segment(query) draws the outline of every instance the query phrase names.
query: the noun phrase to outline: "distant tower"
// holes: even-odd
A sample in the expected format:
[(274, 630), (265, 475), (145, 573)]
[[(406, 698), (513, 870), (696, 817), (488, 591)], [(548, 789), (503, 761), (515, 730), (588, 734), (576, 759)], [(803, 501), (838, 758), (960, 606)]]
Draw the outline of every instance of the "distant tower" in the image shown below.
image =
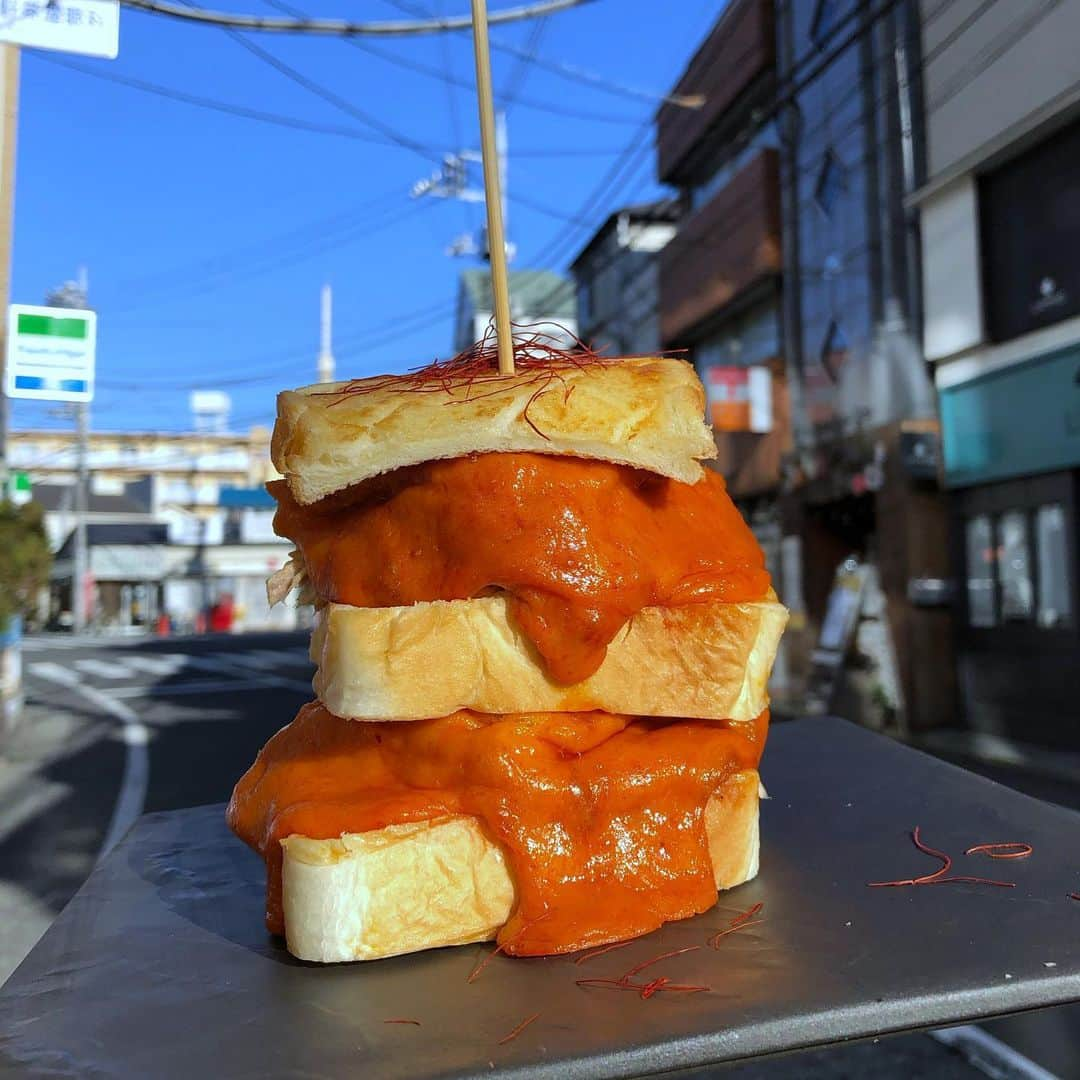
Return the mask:
[(318, 382), (333, 382), (335, 373), (335, 363), (332, 351), (332, 292), (330, 284), (325, 284), (322, 288), (321, 296), (320, 343), (320, 351), (318, 359)]

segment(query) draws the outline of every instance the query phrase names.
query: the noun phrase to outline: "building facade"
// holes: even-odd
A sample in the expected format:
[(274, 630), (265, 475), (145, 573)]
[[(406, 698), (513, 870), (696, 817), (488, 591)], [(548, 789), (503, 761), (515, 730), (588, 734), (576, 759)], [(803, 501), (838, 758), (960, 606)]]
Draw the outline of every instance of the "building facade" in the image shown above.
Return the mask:
[[(565, 346), (572, 344), (578, 333), (576, 298), (572, 281), (548, 271), (517, 270), (509, 272), (511, 318), (516, 324), (535, 327), (556, 345)], [(473, 269), (461, 273), (454, 328), (454, 350), (459, 352), (480, 341), (493, 323), (494, 311), (490, 271)]]
[(1075, 750), (1080, 741), (1067, 720), (1074, 712), (1067, 671), (1080, 646), (1078, 544), (1080, 540), (1080, 78), (1080, 57), (1073, 46), (1080, 33), (1080, 4), (995, 5), (985, 10), (973, 0), (958, 0), (943, 13), (926, 1), (922, 4), (928, 173), (912, 202), (921, 216), (925, 345), (940, 396), (945, 480), (951, 494), (960, 717), (974, 731)]
[(577, 297), (577, 320), (581, 339), (599, 352), (613, 356), (650, 355), (661, 349), (658, 302), (659, 288), (658, 255), (675, 234), (680, 212), (679, 199), (665, 199), (652, 203), (625, 207), (611, 214), (578, 255), (571, 266)]
[[(914, 0), (878, 7), (861, 0), (737, 0), (729, 4), (673, 89), (680, 95), (703, 95), (706, 105), (697, 111), (666, 103), (657, 114), (658, 178), (679, 189), (687, 212), (659, 259), (659, 308), (662, 346), (687, 350), (706, 385), (722, 469), (733, 496), (760, 538), (781, 597), (794, 612), (774, 696), (793, 709), (838, 709), (864, 722), (903, 730), (951, 722), (953, 715), (950, 613), (934, 585), (947, 573), (947, 514), (936, 476), (937, 423), (933, 390), (920, 345), (921, 291), (917, 221), (904, 200), (923, 182), (924, 170), (919, 12)], [(858, 656), (855, 673), (840, 675), (834, 654)]]

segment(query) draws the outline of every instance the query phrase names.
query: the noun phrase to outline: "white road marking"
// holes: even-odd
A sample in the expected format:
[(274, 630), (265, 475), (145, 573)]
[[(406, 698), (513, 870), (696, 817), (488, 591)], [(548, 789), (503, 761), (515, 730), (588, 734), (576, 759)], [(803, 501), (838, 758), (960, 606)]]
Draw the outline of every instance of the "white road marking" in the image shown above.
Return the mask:
[(174, 675), (187, 666), (187, 657), (181, 654), (160, 654), (152, 656), (134, 656), (126, 658), (125, 662), (130, 669), (160, 677), (168, 677)]
[(132, 678), (132, 672), (125, 662), (112, 662), (94, 658), (82, 658), (74, 661), (73, 666), (79, 671), (85, 674), (111, 680), (123, 680)]
[[(119, 688), (110, 691), (110, 697), (127, 700), (143, 697), (164, 697), (221, 692), (229, 693), (253, 690), (265, 690), (269, 686), (280, 686), (280, 681), (274, 680), (235, 677), (230, 679), (216, 680), (195, 680), (166, 685), (138, 686)], [(310, 692), (310, 687), (301, 684), (305, 693)]]
[(1012, 1077), (1022, 1080), (1058, 1080), (1055, 1075), (988, 1032), (971, 1024), (957, 1027), (927, 1032), (931, 1037), (957, 1051), (979, 1070), (991, 1076)]
[(149, 762), (147, 747), (149, 732), (132, 709), (112, 695), (87, 685), (71, 670), (51, 662), (36, 662), (28, 665), (29, 674), (66, 686), (98, 709), (121, 721), (121, 737), (126, 747), (125, 761), (121, 787), (106, 836), (98, 858), (103, 858), (127, 831), (142, 812), (148, 784)]
[(79, 685), (80, 679), (72, 670), (54, 662), (42, 661), (30, 663), (27, 667), (28, 674), (48, 681), (71, 687)]

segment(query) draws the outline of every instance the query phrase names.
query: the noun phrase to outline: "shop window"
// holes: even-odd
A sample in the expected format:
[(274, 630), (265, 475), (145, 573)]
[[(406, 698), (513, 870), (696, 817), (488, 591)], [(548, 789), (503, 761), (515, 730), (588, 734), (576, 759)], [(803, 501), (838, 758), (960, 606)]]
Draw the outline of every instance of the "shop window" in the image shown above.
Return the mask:
[(1072, 586), (1068, 556), (1066, 512), (1061, 503), (1042, 505), (1037, 509), (1035, 518), (1036, 548), (1038, 563), (1038, 596), (1037, 619), (1039, 625), (1048, 628), (1066, 627), (1072, 623), (1071, 599)]
[(983, 274), (983, 309), (986, 313), (988, 335), (993, 342), (1006, 341), (1080, 314), (1080, 261), (1075, 257), (1080, 238), (1080, 168), (1080, 121), (1054, 132), (1038, 145), (979, 178), (980, 233)]
[(991, 519), (986, 515), (980, 515), (967, 520), (965, 527), (965, 543), (966, 551), (968, 612), (969, 624), (974, 627), (991, 627), (996, 625), (995, 599), (996, 557)]
[(1027, 527), (1027, 515), (1023, 511), (1013, 510), (1003, 514), (999, 521), (999, 546), (997, 563), (1001, 590), (1001, 617), (1003, 622), (1030, 621), (1034, 605), (1034, 595)]

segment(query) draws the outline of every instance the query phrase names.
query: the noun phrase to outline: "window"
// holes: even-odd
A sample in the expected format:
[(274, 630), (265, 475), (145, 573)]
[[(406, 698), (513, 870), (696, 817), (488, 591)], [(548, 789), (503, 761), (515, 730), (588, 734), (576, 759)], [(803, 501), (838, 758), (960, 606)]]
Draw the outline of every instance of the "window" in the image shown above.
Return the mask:
[(1027, 514), (1019, 510), (1013, 510), (1003, 514), (999, 520), (999, 535), (998, 566), (1001, 589), (1001, 617), (1003, 622), (1029, 621), (1033, 611), (1033, 587), (1027, 530)]
[(846, 171), (842, 163), (833, 150), (829, 149), (825, 154), (815, 187), (814, 199), (819, 208), (827, 218), (831, 218), (839, 198), (846, 190)]
[(1075, 257), (1080, 241), (1080, 122), (1055, 132), (1036, 147), (979, 178), (980, 233), (983, 281), (983, 305), (990, 339), (999, 343), (1080, 314), (1080, 261)]
[(836, 21), (837, 7), (836, 0), (818, 0), (811, 25), (810, 34), (812, 40), (817, 48), (822, 49), (827, 45)]
[(1072, 620), (1071, 601), (1072, 583), (1070, 579), (1066, 532), (1067, 524), (1065, 510), (1060, 502), (1041, 506), (1036, 511), (1036, 549), (1038, 556), (1038, 597), (1037, 620), (1040, 627), (1051, 628), (1068, 626)]
[(990, 518), (986, 515), (980, 515), (968, 520), (965, 526), (965, 539), (967, 574), (967, 588), (969, 624), (974, 627), (991, 627), (996, 624), (995, 607), (995, 571), (996, 555)]
[(1070, 512), (1065, 503), (1056, 501), (1040, 502), (1038, 494), (1025, 506), (1022, 494), (1016, 500), (1022, 505), (1004, 506), (999, 513), (985, 512), (968, 517), (964, 523), (967, 584), (968, 625), (975, 628), (1017, 625), (1043, 629), (1067, 629), (1073, 625), (1073, 583), (1069, 541)]

